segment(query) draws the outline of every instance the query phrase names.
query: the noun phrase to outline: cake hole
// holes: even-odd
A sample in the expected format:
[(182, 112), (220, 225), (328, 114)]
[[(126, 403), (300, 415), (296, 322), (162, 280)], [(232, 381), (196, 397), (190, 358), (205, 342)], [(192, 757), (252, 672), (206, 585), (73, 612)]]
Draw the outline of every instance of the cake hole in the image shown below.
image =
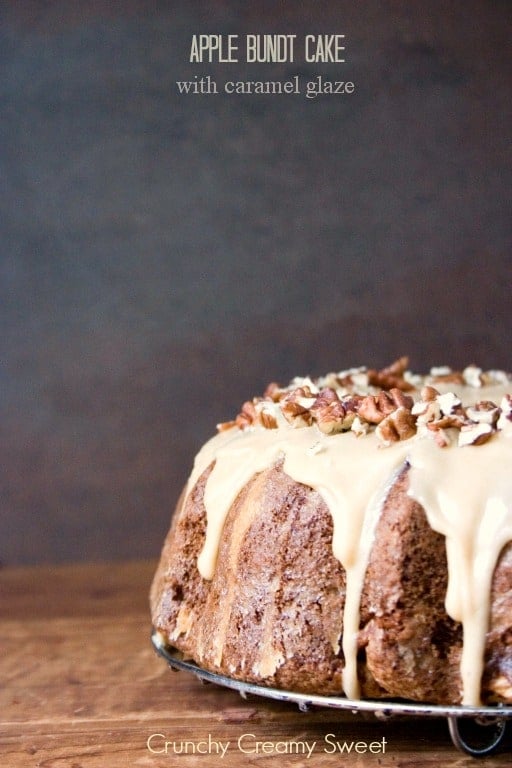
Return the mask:
[(183, 589), (181, 585), (179, 584), (178, 584), (174, 586), (173, 591), (173, 599), (179, 602), (183, 601), (184, 597)]

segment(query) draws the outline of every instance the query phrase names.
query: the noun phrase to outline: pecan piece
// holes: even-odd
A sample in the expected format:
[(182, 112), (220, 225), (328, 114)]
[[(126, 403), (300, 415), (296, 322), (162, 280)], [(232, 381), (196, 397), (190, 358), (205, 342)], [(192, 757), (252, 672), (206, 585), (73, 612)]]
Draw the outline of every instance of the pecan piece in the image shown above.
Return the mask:
[(480, 445), (488, 441), (494, 431), (492, 425), (485, 423), (464, 425), (461, 429), (459, 434), (458, 443), (459, 446), (474, 445)]
[(350, 428), (345, 426), (346, 411), (342, 403), (338, 400), (329, 403), (322, 407), (316, 409), (314, 413), (318, 428), (325, 434), (334, 434)]
[(310, 408), (316, 399), (312, 397), (309, 388), (303, 387), (299, 387), (291, 392), (282, 400), (280, 404), (282, 412), (288, 422), (295, 427), (311, 426), (313, 419)]
[(449, 414), (451, 415), (442, 416), (434, 421), (426, 424), (427, 428), (432, 431), (442, 430), (451, 428), (460, 430), (466, 423), (465, 419), (461, 416), (456, 414)]
[(395, 387), (399, 388), (403, 391), (409, 391), (415, 387), (404, 378), (409, 362), (408, 357), (403, 356), (389, 366), (378, 371), (373, 369), (368, 370), (368, 381), (370, 385), (379, 387), (385, 390), (388, 390)]
[(432, 374), (432, 381), (435, 385), (435, 383), (446, 383), (465, 384), (463, 375), (459, 372), (449, 371), (451, 372), (444, 373)]
[(483, 383), (482, 369), (473, 364), (468, 366), (463, 370), (462, 375), (465, 383), (470, 386), (477, 388), (481, 387)]
[(277, 383), (273, 382), (267, 386), (263, 397), (271, 399), (275, 403), (279, 402), (284, 396), (287, 390), (281, 388)]
[(379, 424), (376, 429), (377, 436), (386, 444), (408, 439), (412, 437), (416, 434), (416, 423), (414, 417), (409, 409), (401, 406), (384, 418)]
[(262, 408), (259, 414), (259, 419), (263, 427), (267, 429), (276, 429), (278, 426), (277, 420), (274, 414), (268, 409)]
[(402, 407), (411, 410), (414, 404), (413, 398), (410, 396), (405, 394), (404, 391), (398, 388), (392, 388), (388, 391), (391, 398), (396, 407)]
[(230, 420), (232, 421), (222, 422), (218, 424), (217, 425), (217, 431), (219, 432), (223, 432), (228, 430), (236, 426), (237, 424), (235, 420)]
[(486, 423), (494, 426), (498, 420), (500, 414), (500, 410), (496, 404), (490, 401), (480, 401), (473, 406), (467, 408), (467, 415), (470, 420), (477, 423)]
[(350, 429), (358, 437), (362, 436), (367, 434), (370, 429), (368, 422), (361, 420), (357, 414), (352, 422)]
[(437, 401), (443, 414), (445, 415), (449, 415), (457, 412), (461, 405), (461, 400), (455, 393), (451, 392), (446, 393), (438, 396)]
[(334, 389), (329, 387), (324, 387), (319, 393), (310, 409), (313, 411), (313, 412), (328, 405), (333, 402), (339, 401), (339, 397)]
[(335, 390), (329, 387), (325, 387), (320, 392), (310, 409), (312, 415), (321, 431), (326, 434), (333, 434), (343, 430), (343, 423), (345, 416), (345, 410), (339, 399)]
[(236, 425), (242, 430), (248, 427), (253, 425), (258, 420), (258, 416), (255, 405), (254, 401), (247, 401), (242, 405), (241, 412), (237, 416), (235, 420)]
[(422, 401), (429, 403), (435, 401), (440, 394), (440, 392), (435, 388), (429, 385), (425, 385), (421, 390), (420, 395)]
[(500, 409), (501, 413), (498, 420), (497, 425), (497, 429), (505, 429), (509, 424), (512, 420), (512, 395), (508, 394), (502, 398), (500, 405)]
[(374, 424), (379, 424), (382, 420), (396, 409), (396, 405), (391, 394), (383, 390), (376, 395), (367, 395), (362, 401), (359, 407), (358, 413), (360, 417), (369, 423)]

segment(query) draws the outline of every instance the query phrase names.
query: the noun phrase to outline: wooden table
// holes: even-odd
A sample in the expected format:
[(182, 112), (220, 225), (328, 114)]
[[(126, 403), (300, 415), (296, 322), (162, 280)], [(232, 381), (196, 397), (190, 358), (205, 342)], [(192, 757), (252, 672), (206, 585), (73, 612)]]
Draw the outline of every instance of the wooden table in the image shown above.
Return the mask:
[[(511, 766), (511, 737), (507, 734), (502, 753), (478, 762), (454, 749), (444, 720), (396, 720), (383, 722), (330, 710), (301, 713), (292, 705), (254, 697), (245, 701), (234, 691), (202, 685), (192, 674), (172, 672), (153, 650), (149, 641), (150, 626), (147, 603), (147, 593), (155, 563), (151, 562), (28, 568), (5, 568), (0, 571), (0, 765), (4, 768), (111, 768), (133, 766), (144, 768), (273, 765), (295, 768), (335, 766), (413, 768), (460, 768), (474, 766)], [(350, 753), (333, 754), (336, 742), (351, 748)]]

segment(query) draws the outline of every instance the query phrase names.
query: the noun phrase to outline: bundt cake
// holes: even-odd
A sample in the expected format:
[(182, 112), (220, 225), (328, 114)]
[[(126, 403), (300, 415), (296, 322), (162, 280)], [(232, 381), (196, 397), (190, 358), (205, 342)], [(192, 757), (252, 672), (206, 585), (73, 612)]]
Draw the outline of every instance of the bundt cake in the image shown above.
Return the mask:
[(440, 704), (512, 703), (512, 376), (501, 371), (484, 371), (472, 364), (460, 372), (442, 367), (422, 376), (409, 372), (407, 357), (382, 370), (357, 368), (316, 379), (296, 378), (285, 388), (271, 383), (264, 395), (246, 402), (235, 420), (218, 425), (218, 433), (198, 452), (192, 474), (179, 502), (150, 591), (152, 621), (162, 641), (204, 668), (240, 680), (301, 692), (362, 698), (398, 698)]

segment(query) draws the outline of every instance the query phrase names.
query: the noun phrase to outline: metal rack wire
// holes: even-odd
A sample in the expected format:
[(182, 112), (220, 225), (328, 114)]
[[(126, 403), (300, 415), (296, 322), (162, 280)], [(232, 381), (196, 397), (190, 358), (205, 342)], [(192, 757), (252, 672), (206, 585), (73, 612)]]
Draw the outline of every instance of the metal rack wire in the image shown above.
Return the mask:
[(301, 712), (306, 712), (313, 708), (331, 708), (358, 713), (373, 713), (375, 717), (382, 720), (398, 716), (415, 717), (443, 717), (447, 719), (450, 737), (455, 747), (473, 757), (485, 757), (496, 751), (504, 737), (508, 720), (512, 718), (512, 707), (499, 706), (471, 707), (459, 705), (442, 706), (400, 701), (374, 700), (352, 700), (342, 697), (298, 693), (244, 682), (204, 670), (191, 661), (184, 660), (180, 652), (162, 643), (161, 635), (154, 631), (151, 636), (153, 646), (158, 654), (174, 669), (191, 673), (204, 682), (211, 683), (238, 691), (243, 698), (253, 695), (296, 704)]

